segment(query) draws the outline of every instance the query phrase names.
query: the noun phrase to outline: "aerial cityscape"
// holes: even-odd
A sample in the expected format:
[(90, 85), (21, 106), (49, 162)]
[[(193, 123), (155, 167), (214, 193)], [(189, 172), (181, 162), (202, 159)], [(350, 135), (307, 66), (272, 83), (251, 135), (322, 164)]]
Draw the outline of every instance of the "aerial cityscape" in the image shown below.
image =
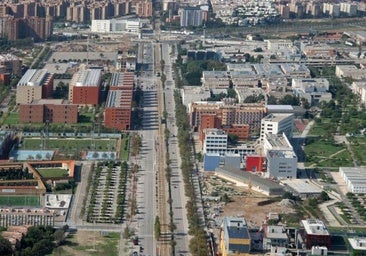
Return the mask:
[(366, 255), (366, 1), (330, 0), (199, 0), (2, 0), (0, 8), (0, 256), (70, 255), (137, 256), (352, 255)]

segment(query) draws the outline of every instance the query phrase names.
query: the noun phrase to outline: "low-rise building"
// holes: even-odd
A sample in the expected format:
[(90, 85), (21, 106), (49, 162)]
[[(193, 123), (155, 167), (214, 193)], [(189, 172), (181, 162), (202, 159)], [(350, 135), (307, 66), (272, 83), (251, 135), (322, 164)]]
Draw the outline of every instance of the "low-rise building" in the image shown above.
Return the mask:
[(341, 176), (345, 182), (347, 186), (347, 190), (352, 193), (366, 193), (366, 168), (364, 167), (339, 167), (339, 172)]
[(312, 105), (316, 105), (320, 102), (323, 101), (328, 102), (332, 99), (332, 95), (329, 91), (329, 82), (327, 79), (323, 78), (307, 78), (305, 79), (292, 79), (292, 85), (293, 93), (300, 98), (304, 98)]
[(263, 248), (264, 250), (277, 251), (274, 253), (281, 253), (286, 251), (289, 243), (289, 238), (284, 227), (282, 226), (269, 225), (264, 227), (263, 242)]
[(49, 73), (44, 69), (39, 70), (37, 69), (29, 69), (23, 76), (17, 84), (16, 101), (17, 104), (30, 104), (34, 100), (38, 100), (46, 98), (51, 97), (53, 90), (53, 85), (54, 75)]
[(75, 104), (70, 104), (66, 101), (62, 99), (43, 99), (39, 100), (34, 100), (29, 104), (19, 104), (19, 121), (23, 123), (54, 123), (73, 124), (78, 122), (78, 106)]
[(224, 217), (222, 225), (222, 228), (220, 236), (220, 249), (223, 256), (240, 256), (249, 255), (251, 241), (249, 233), (246, 222), (244, 218), (232, 217)]
[(115, 34), (128, 32), (135, 33), (140, 33), (141, 23), (139, 19), (130, 20), (124, 19), (113, 19), (101, 20), (93, 19), (91, 25), (91, 32), (96, 33), (117, 33)]
[(305, 220), (302, 220), (301, 223), (303, 230), (300, 230), (300, 234), (301, 234), (305, 243), (307, 249), (311, 249), (314, 246), (324, 246), (328, 248), (330, 248), (331, 242), (331, 236), (328, 230), (322, 221), (321, 221), (317, 219), (309, 219)]
[(219, 153), (220, 155), (224, 155), (224, 152), (225, 154), (227, 148), (228, 136), (223, 130), (217, 129), (207, 129), (204, 131), (205, 135), (203, 146), (203, 153)]
[(351, 251), (351, 255), (365, 255), (366, 253), (366, 237), (354, 237), (352, 238), (348, 238), (348, 242), (349, 242)]
[(361, 69), (354, 65), (337, 65), (336, 68), (335, 73), (337, 77), (342, 78), (347, 78), (345, 77), (351, 78), (355, 80), (362, 80), (366, 78), (366, 74), (365, 69), (361, 68)]
[(297, 178), (297, 157), (292, 147), (285, 134), (272, 134), (266, 133), (264, 139), (263, 144), (264, 154), (267, 160), (267, 176), (275, 178)]

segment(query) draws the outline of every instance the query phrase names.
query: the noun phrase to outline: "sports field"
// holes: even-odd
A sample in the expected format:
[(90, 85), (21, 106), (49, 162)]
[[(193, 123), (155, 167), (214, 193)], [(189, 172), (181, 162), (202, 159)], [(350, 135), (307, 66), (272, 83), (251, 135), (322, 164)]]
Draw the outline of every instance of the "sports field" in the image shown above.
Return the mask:
[(0, 196), (0, 206), (40, 206), (40, 200), (39, 196)]
[(51, 138), (43, 140), (39, 138), (24, 138), (22, 147), (19, 149), (30, 150), (38, 150), (43, 147), (47, 150), (57, 150), (62, 153), (70, 153), (70, 151), (75, 150), (79, 151), (84, 150), (112, 151), (116, 151), (117, 139), (92, 139), (88, 138), (84, 139), (75, 138), (65, 139), (55, 138)]

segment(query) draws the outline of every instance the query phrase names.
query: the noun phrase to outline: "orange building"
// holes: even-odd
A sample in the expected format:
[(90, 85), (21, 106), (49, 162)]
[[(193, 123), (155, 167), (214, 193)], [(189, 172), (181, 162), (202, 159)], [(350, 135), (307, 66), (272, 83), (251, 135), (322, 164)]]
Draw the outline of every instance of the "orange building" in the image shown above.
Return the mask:
[(26, 123), (43, 123), (47, 122), (52, 123), (66, 123), (70, 124), (73, 123), (77, 123), (78, 119), (78, 106), (75, 104), (68, 104), (68, 102), (61, 99), (45, 99), (41, 100), (36, 100), (29, 104), (19, 104), (19, 121)]
[(261, 122), (261, 120), (266, 114), (266, 109), (264, 104), (253, 103), (233, 104), (229, 104), (222, 102), (199, 102), (195, 103), (192, 103), (189, 108), (190, 122), (192, 128), (198, 130), (201, 139), (203, 138), (202, 131), (207, 128), (213, 128), (222, 129), (229, 133), (238, 135), (240, 139), (248, 139), (250, 135), (257, 133), (259, 134)]

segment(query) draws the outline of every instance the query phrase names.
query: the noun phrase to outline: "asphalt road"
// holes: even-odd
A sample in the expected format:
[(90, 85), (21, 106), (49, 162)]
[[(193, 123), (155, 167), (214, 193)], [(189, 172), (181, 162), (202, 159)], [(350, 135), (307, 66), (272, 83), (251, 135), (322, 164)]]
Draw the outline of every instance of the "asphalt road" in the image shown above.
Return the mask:
[(154, 255), (156, 246), (154, 236), (154, 221), (156, 214), (155, 182), (156, 162), (155, 141), (157, 136), (158, 126), (157, 91), (154, 85), (154, 81), (155, 77), (153, 69), (154, 58), (153, 53), (153, 45), (150, 43), (139, 44), (139, 48), (142, 52), (142, 56), (145, 69), (144, 70), (139, 77), (139, 84), (143, 89), (143, 112), (142, 129), (138, 132), (142, 138), (142, 143), (141, 152), (137, 159), (137, 164), (141, 167), (138, 173), (137, 200), (138, 212), (134, 219), (137, 232), (139, 238), (140, 246), (142, 246), (144, 255)]
[(165, 89), (164, 91), (165, 95), (166, 111), (168, 115), (167, 120), (167, 126), (170, 132), (170, 137), (168, 142), (169, 148), (170, 167), (172, 171), (171, 188), (173, 215), (173, 220), (176, 227), (174, 234), (176, 245), (175, 247), (176, 255), (189, 255), (189, 245), (188, 224), (186, 208), (185, 208), (187, 200), (184, 190), (184, 183), (182, 173), (180, 168), (181, 162), (178, 145), (178, 141), (176, 136), (178, 131), (175, 122), (175, 111), (174, 92), (175, 86), (173, 78), (170, 52), (171, 54), (171, 47), (165, 43), (162, 46), (162, 59), (165, 61), (164, 72), (166, 76)]

